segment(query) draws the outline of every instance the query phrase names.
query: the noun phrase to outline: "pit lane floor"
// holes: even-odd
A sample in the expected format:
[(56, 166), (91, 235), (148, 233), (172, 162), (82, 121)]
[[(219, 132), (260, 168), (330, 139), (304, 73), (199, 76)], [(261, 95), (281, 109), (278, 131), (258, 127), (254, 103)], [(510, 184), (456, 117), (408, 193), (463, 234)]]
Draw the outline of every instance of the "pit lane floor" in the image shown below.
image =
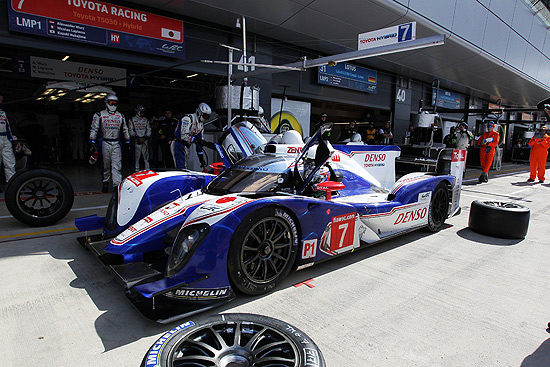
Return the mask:
[[(352, 366), (550, 366), (550, 335), (544, 330), (550, 318), (550, 243), (547, 232), (550, 221), (550, 180), (543, 184), (526, 182), (528, 165), (504, 165), (499, 172), (491, 171), (489, 184), (476, 184), (480, 171), (471, 168), (467, 171), (461, 199), (462, 214), (448, 220), (446, 228), (434, 235), (421, 230), (292, 274), (274, 292), (262, 297), (239, 296), (235, 301), (209, 312), (248, 312), (266, 315), (289, 322), (306, 332), (320, 347), (329, 367)], [(30, 228), (10, 217), (4, 203), (0, 201), (0, 268), (3, 274), (0, 289), (0, 366), (138, 366), (148, 347), (165, 331), (179, 324), (159, 325), (144, 319), (125, 297), (122, 290), (94, 257), (77, 243), (74, 218), (103, 212), (110, 196), (92, 191), (84, 195), (76, 186), (77, 196), (71, 213), (54, 227)], [(467, 228), (470, 203), (475, 199), (515, 201), (531, 208), (531, 217), (528, 235), (524, 240), (505, 240), (478, 235)]]

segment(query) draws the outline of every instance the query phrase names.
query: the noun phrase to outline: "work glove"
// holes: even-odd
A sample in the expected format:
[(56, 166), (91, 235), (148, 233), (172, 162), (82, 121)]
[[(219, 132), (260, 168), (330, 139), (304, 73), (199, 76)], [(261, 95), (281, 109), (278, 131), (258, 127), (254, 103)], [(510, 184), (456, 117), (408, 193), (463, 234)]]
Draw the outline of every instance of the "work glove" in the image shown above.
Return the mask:
[(486, 153), (490, 153), (491, 149), (490, 145), (489, 147), (488, 145), (486, 148)]

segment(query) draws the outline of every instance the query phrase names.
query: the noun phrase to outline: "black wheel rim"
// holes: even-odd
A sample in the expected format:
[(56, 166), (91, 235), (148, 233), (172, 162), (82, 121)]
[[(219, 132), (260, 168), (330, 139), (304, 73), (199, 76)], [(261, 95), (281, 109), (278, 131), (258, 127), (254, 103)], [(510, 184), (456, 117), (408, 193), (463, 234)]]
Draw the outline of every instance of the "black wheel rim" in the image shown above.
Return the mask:
[(16, 203), (19, 210), (26, 215), (33, 217), (42, 218), (50, 216), (54, 214), (61, 208), (64, 198), (64, 192), (59, 182), (53, 179), (46, 177), (35, 177), (24, 182), (17, 191), (16, 198)]
[(432, 203), (431, 214), (432, 220), (435, 226), (438, 227), (443, 224), (446, 218), (448, 209), (448, 202), (447, 195), (445, 190), (437, 190), (434, 194), (434, 198)]
[(243, 322), (221, 321), (213, 325), (206, 326), (197, 330), (178, 341), (170, 351), (168, 357), (168, 367), (210, 367), (214, 366), (225, 367), (293, 367), (298, 366), (299, 354), (295, 344), (283, 333), (273, 328), (263, 324), (249, 321)]
[(254, 224), (245, 236), (240, 256), (241, 268), (248, 279), (253, 282), (261, 284), (269, 283), (278, 277), (285, 269), (291, 257), (292, 243), (291, 229), (287, 222), (280, 218), (274, 217), (269, 217), (261, 220)]

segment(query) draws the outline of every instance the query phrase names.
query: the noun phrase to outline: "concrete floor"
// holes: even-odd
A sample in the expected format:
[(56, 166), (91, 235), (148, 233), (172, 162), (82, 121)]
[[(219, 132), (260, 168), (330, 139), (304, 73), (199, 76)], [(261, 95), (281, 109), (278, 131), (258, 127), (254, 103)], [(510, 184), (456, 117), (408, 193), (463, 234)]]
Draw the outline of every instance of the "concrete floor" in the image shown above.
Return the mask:
[[(544, 330), (550, 318), (550, 243), (547, 232), (550, 221), (550, 179), (544, 184), (526, 182), (528, 165), (504, 165), (499, 172), (491, 171), (489, 184), (476, 184), (479, 170), (468, 170), (462, 192), (461, 214), (448, 220), (446, 228), (433, 235), (421, 230), (292, 274), (273, 293), (260, 297), (240, 296), (232, 302), (209, 313), (246, 312), (262, 314), (289, 322), (308, 334), (318, 344), (329, 367), (352, 366), (509, 366), (550, 367), (550, 335)], [(31, 228), (12, 218), (0, 201), (0, 268), (4, 277), (0, 287), (0, 366), (138, 366), (147, 349), (162, 333), (178, 324), (160, 325), (146, 320), (125, 297), (122, 290), (92, 255), (77, 244), (74, 223), (76, 217), (104, 212), (110, 195), (97, 193), (100, 188), (98, 176), (86, 171), (67, 173), (79, 194), (69, 215), (53, 227)], [(470, 203), (475, 199), (515, 201), (531, 208), (530, 230), (524, 240), (507, 240), (481, 236), (467, 228)], [(312, 287), (294, 285), (309, 279)]]

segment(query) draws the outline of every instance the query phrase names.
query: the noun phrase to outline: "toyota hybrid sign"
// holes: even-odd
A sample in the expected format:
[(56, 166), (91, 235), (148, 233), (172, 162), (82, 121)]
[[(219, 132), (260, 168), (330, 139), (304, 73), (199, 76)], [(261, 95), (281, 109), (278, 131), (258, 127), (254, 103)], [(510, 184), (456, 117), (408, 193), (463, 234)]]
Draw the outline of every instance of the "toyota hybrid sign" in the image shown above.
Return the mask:
[(382, 46), (415, 40), (416, 36), (416, 22), (407, 23), (370, 32), (364, 33), (358, 35), (358, 50), (362, 50)]
[(183, 21), (100, 1), (76, 0), (10, 0), (8, 5), (9, 21), (9, 30), (27, 33), (48, 37), (87, 43), (141, 52), (184, 58), (184, 36)]

